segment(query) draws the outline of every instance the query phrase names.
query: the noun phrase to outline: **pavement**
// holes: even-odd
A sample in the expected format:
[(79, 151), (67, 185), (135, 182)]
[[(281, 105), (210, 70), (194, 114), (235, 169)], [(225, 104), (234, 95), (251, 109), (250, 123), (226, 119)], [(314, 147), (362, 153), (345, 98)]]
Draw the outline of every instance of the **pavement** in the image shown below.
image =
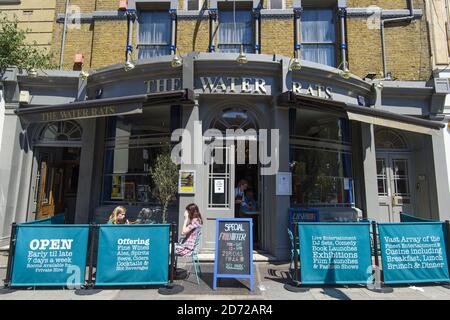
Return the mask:
[[(255, 291), (249, 292), (249, 281), (245, 279), (219, 279), (217, 291), (212, 289), (213, 277), (213, 263), (207, 262), (201, 262), (202, 274), (199, 286), (196, 282), (195, 273), (189, 272), (192, 268), (190, 263), (177, 265), (180, 269), (186, 270), (184, 279), (176, 280), (175, 284), (182, 286), (184, 290), (178, 294), (169, 296), (158, 294), (158, 287), (111, 289), (83, 289), (71, 290), (58, 288), (52, 289), (29, 288), (25, 289), (0, 289), (0, 300), (147, 300), (275, 300), (450, 300), (450, 286), (437, 284), (431, 285), (399, 286), (391, 287), (390, 293), (378, 293), (361, 286), (308, 287), (304, 292), (293, 292), (286, 290), (284, 286), (290, 282), (288, 271), (289, 263), (269, 262), (254, 262), (255, 272)], [(0, 279), (4, 279), (6, 275), (7, 257), (7, 252), (0, 252)]]

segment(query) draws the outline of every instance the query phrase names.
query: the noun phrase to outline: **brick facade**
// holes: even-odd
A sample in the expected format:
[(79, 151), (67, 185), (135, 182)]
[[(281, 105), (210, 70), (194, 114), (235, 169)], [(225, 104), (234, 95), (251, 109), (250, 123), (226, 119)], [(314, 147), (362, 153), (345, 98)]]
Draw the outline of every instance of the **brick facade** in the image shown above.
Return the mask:
[[(386, 44), (387, 68), (394, 78), (401, 80), (427, 80), (431, 77), (430, 54), (425, 13), (423, 0), (414, 0), (415, 9), (423, 9), (423, 18), (414, 20), (410, 23), (394, 24), (388, 24), (386, 28)], [(73, 69), (73, 57), (76, 52), (82, 51), (86, 57), (84, 69), (96, 69), (117, 63), (123, 63), (125, 59), (125, 49), (127, 34), (126, 20), (96, 20), (82, 23), (81, 30), (68, 30), (65, 51), (64, 69)], [(347, 36), (349, 65), (351, 72), (362, 78), (370, 72), (375, 72), (378, 77), (383, 77), (383, 72), (380, 29), (376, 28), (369, 28), (367, 17), (348, 17), (347, 22)], [(288, 16), (269, 16), (263, 15), (261, 21), (261, 52), (265, 54), (271, 54), (275, 53), (287, 56), (293, 56), (294, 38), (294, 25), (293, 18)], [(178, 20), (176, 37), (177, 47), (181, 54), (193, 51), (208, 52), (210, 32), (209, 27), (208, 12), (202, 17), (183, 17)], [(118, 0), (72, 0), (71, 5), (79, 5), (82, 12), (89, 13), (96, 11), (116, 11), (118, 6)], [(407, 9), (407, 0), (347, 0), (347, 7), (362, 8), (375, 5), (385, 9)], [(59, 53), (59, 48), (61, 41), (62, 23), (56, 23), (53, 45), (54, 51)], [(57, 0), (57, 12), (64, 13), (64, 0)], [(286, 0), (286, 12), (292, 7), (292, 0)], [(136, 44), (136, 27), (132, 43)], [(336, 48), (337, 57), (340, 57), (340, 49)], [(179, 9), (185, 4), (180, 0)], [(135, 49), (133, 57), (137, 57)], [(336, 43), (338, 48), (339, 36)]]

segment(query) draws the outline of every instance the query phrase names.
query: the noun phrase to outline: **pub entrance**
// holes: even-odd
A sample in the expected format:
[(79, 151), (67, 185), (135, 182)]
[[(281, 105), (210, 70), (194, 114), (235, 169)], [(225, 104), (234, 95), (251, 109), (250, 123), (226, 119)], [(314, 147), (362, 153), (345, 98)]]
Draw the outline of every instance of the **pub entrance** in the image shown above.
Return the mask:
[[(222, 111), (220, 115), (213, 121), (211, 128), (222, 131), (223, 137), (214, 139), (209, 149), (208, 157), (207, 186), (208, 191), (206, 207), (205, 235), (202, 246), (203, 250), (214, 250), (215, 222), (217, 218), (252, 218), (254, 223), (253, 233), (254, 243), (254, 248), (258, 248), (261, 237), (263, 208), (262, 181), (258, 160), (258, 136), (256, 123), (253, 116), (245, 109), (230, 108)], [(243, 181), (247, 182), (246, 187), (239, 188)]]
[(65, 223), (75, 223), (75, 211), (77, 195), (80, 164), (82, 130), (80, 125), (75, 121), (60, 121), (48, 123), (41, 129), (37, 138), (34, 143), (34, 152), (37, 166), (34, 186), (35, 190), (34, 194), (35, 216), (36, 220), (48, 218), (58, 214), (65, 214)]

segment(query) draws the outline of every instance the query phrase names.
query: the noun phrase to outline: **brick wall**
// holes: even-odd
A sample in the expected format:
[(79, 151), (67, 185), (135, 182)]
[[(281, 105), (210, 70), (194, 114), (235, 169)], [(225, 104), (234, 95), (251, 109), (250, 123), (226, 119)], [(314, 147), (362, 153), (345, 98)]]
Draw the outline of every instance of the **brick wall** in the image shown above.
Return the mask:
[(294, 50), (294, 23), (293, 19), (287, 19), (267, 18), (263, 17), (261, 20), (261, 53), (266, 54), (274, 54), (274, 53), (287, 56), (293, 56)]
[[(428, 80), (431, 75), (429, 45), (427, 37), (427, 27), (424, 16), (421, 20), (417, 19), (410, 23), (387, 24), (385, 30), (385, 40), (387, 71), (392, 73), (393, 78), (401, 80)], [(347, 33), (349, 56), (349, 65), (351, 72), (361, 77), (363, 77), (370, 72), (375, 72), (379, 78), (383, 76), (383, 71), (381, 41), (381, 32), (379, 28), (374, 28), (369, 24), (367, 18), (352, 18), (347, 20)], [(406, 9), (406, 1), (394, 0), (396, 1), (380, 1), (352, 0), (347, 2), (349, 6), (356, 7), (361, 7), (376, 4), (384, 8), (393, 9)], [(415, 1), (415, 8), (419, 9), (423, 9), (423, 1)]]
[(207, 52), (209, 45), (209, 19), (200, 19), (184, 20), (179, 20), (177, 24), (177, 46), (180, 53), (183, 54), (193, 51)]
[[(83, 23), (81, 30), (68, 30), (65, 52), (66, 60), (64, 67), (68, 69), (73, 69), (73, 56), (76, 52), (83, 51), (86, 61), (85, 69), (91, 68), (95, 69), (109, 65), (123, 62), (125, 58), (124, 48), (126, 44), (127, 32), (126, 20), (120, 21), (97, 20), (91, 23)], [(386, 29), (386, 44), (387, 66), (393, 77), (402, 80), (427, 80), (431, 76), (429, 45), (425, 17), (412, 22), (394, 25), (388, 25)], [(351, 72), (362, 78), (370, 72), (375, 72), (379, 78), (383, 76), (380, 29), (368, 28), (367, 18), (355, 18), (347, 18), (347, 33), (349, 65)], [(293, 56), (294, 36), (294, 24), (292, 18), (278, 18), (263, 16), (261, 22), (261, 49), (263, 54), (271, 54), (275, 53), (287, 56)], [(179, 19), (177, 27), (177, 47), (182, 54), (194, 51), (208, 52), (209, 38), (209, 20), (204, 18)], [(407, 0), (347, 0), (348, 7), (366, 7), (372, 5), (376, 5), (386, 9), (407, 9)], [(118, 1), (114, 0), (72, 0), (70, 4), (78, 4), (83, 12), (91, 12), (95, 10), (117, 10)], [(58, 53), (61, 40), (62, 24), (58, 23), (53, 38), (54, 51)], [(423, 0), (414, 0), (415, 9), (424, 9)], [(64, 11), (64, 0), (57, 0), (57, 10)], [(292, 7), (292, 0), (286, 0), (286, 8)], [(132, 44), (136, 45), (136, 30), (135, 30)], [(179, 0), (179, 7), (183, 8), (183, 1)], [(132, 55), (136, 60), (137, 54), (136, 49)], [(336, 48), (337, 56), (340, 57), (340, 50)], [(337, 37), (337, 46), (340, 38)]]

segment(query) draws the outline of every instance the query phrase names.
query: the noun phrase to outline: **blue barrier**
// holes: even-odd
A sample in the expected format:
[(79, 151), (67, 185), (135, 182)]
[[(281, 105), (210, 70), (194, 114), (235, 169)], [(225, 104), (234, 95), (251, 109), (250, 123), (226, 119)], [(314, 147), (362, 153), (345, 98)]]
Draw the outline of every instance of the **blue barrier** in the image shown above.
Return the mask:
[(59, 286), (78, 287), (85, 284), (86, 255), (88, 246), (89, 225), (60, 225), (38, 224), (20, 224), (15, 226), (15, 242), (14, 253), (9, 264), (12, 269), (11, 273), (10, 284), (11, 287), (30, 286)]
[(99, 237), (97, 263), (96, 277), (95, 286), (140, 285), (153, 285), (168, 284), (170, 229), (170, 224), (149, 224), (147, 225), (101, 225), (99, 228)]
[(446, 282), (450, 281), (446, 248), (445, 224), (440, 222), (405, 222), (401, 223), (378, 223), (384, 279), (385, 284), (412, 283), (435, 282)]
[(401, 213), (400, 214), (400, 221), (403, 222), (438, 222), (435, 220), (427, 219), (410, 215), (409, 214)]
[(22, 223), (19, 225), (23, 225), (42, 224), (64, 224), (65, 222), (65, 214), (63, 213), (61, 213), (48, 218), (38, 220)]
[(350, 223), (326, 223), (298, 223), (298, 230), (300, 246), (301, 284), (366, 284), (372, 273), (370, 230), (370, 225), (368, 222)]

